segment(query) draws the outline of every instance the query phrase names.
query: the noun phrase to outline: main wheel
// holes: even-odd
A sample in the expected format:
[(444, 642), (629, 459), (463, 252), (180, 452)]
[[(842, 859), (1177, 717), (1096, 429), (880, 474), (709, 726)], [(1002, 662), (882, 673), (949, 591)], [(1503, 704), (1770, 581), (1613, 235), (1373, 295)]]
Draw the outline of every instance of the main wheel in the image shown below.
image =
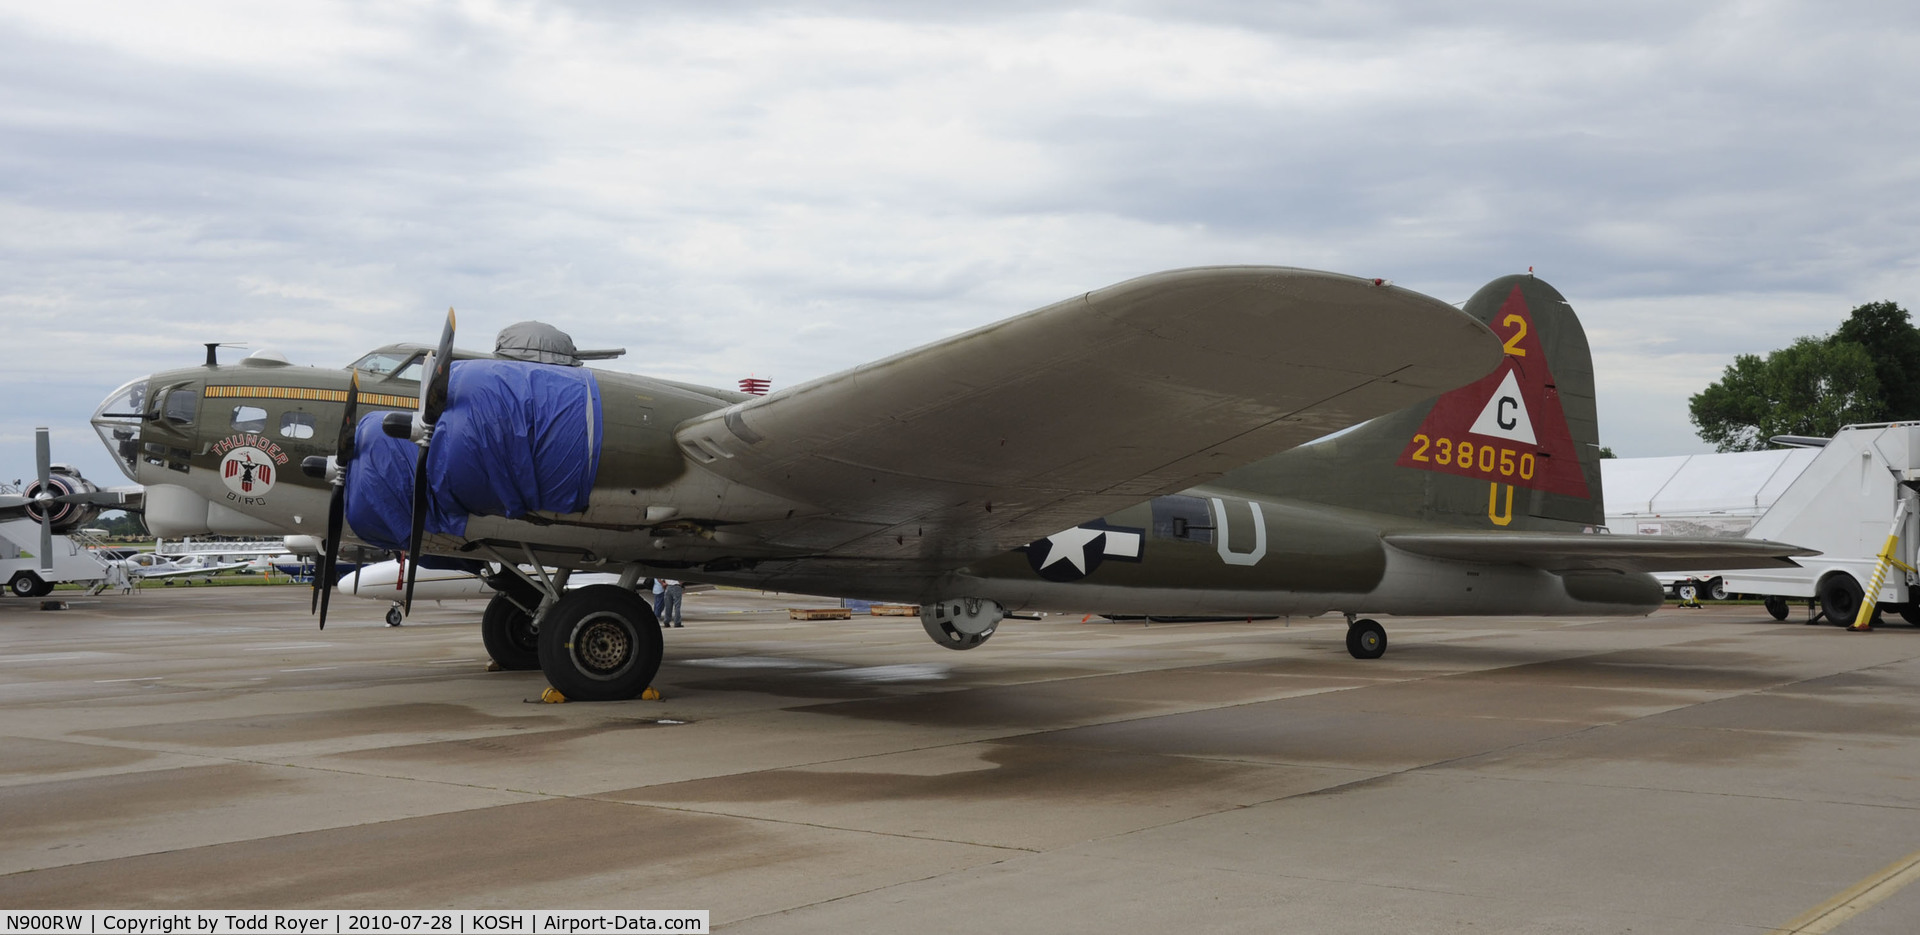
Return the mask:
[(612, 701), (634, 698), (650, 685), (662, 662), (663, 642), (658, 623), (647, 603), (634, 593), (616, 585), (594, 585), (569, 592), (545, 613), (538, 637), (540, 667), (554, 688), (571, 700)]
[(1822, 609), (1829, 621), (1840, 627), (1850, 627), (1854, 622), (1864, 596), (1863, 588), (1849, 575), (1844, 573), (1835, 573), (1822, 580), (1818, 588), (1818, 595)]
[(1763, 603), (1768, 613), (1777, 621), (1784, 621), (1789, 614), (1789, 606), (1785, 597), (1775, 596), (1766, 597)]
[(1387, 638), (1384, 628), (1376, 621), (1369, 619), (1361, 619), (1350, 624), (1346, 639), (1348, 652), (1353, 656), (1360, 659), (1373, 659), (1381, 657), (1387, 649)]
[(1900, 607), (1898, 612), (1902, 619), (1911, 625), (1920, 626), (1920, 607), (1913, 603), (1909, 603)]
[(45, 582), (32, 572), (23, 570), (15, 574), (9, 581), (7, 586), (9, 593), (15, 596), (24, 598), (36, 596)]
[(531, 670), (540, 668), (538, 637), (531, 614), (524, 610), (504, 593), (498, 593), (488, 603), (481, 620), (481, 634), (488, 653), (501, 668), (509, 670)]

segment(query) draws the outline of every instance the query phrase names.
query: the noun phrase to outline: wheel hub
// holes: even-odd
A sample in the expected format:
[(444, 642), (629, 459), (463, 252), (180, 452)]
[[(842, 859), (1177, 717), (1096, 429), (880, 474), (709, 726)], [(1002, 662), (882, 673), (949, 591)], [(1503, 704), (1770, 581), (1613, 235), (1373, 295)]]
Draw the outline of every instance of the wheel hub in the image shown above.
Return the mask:
[(605, 617), (596, 617), (583, 622), (576, 631), (573, 647), (574, 653), (582, 668), (596, 676), (612, 675), (633, 662), (633, 642), (626, 628), (615, 620)]

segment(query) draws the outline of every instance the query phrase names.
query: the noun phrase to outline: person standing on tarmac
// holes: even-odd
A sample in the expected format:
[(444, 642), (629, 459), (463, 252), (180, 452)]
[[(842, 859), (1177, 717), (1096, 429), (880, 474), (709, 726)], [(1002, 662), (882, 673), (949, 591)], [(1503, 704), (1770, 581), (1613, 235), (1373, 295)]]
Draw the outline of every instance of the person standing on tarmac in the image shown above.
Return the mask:
[(674, 579), (661, 579), (663, 612), (657, 615), (661, 626), (679, 628), (683, 626), (682, 617), (682, 605), (684, 590), (682, 582)]

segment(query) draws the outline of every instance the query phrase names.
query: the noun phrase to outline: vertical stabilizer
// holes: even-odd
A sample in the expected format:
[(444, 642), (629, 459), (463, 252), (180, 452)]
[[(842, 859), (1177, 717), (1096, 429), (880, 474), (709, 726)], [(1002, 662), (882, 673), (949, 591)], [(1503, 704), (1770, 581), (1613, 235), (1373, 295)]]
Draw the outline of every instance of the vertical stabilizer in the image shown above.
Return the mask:
[(1506, 354), (1494, 370), (1476, 382), (1419, 405), (1375, 419), (1341, 435), (1296, 449), (1227, 474), (1214, 485), (1260, 496), (1289, 498), (1464, 527), (1572, 531), (1604, 525), (1591, 352), (1576, 314), (1557, 290), (1529, 274), (1503, 277), (1481, 288), (1462, 308), (1502, 337)]

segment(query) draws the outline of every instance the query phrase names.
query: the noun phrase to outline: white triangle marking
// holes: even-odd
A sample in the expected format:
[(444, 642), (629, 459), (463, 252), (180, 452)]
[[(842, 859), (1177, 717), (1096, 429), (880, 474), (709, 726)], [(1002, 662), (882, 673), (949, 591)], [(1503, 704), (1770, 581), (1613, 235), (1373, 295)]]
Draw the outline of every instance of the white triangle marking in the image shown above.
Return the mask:
[(1470, 430), (1473, 434), (1507, 439), (1534, 446), (1537, 442), (1526, 406), (1519, 389), (1514, 371), (1510, 369)]

